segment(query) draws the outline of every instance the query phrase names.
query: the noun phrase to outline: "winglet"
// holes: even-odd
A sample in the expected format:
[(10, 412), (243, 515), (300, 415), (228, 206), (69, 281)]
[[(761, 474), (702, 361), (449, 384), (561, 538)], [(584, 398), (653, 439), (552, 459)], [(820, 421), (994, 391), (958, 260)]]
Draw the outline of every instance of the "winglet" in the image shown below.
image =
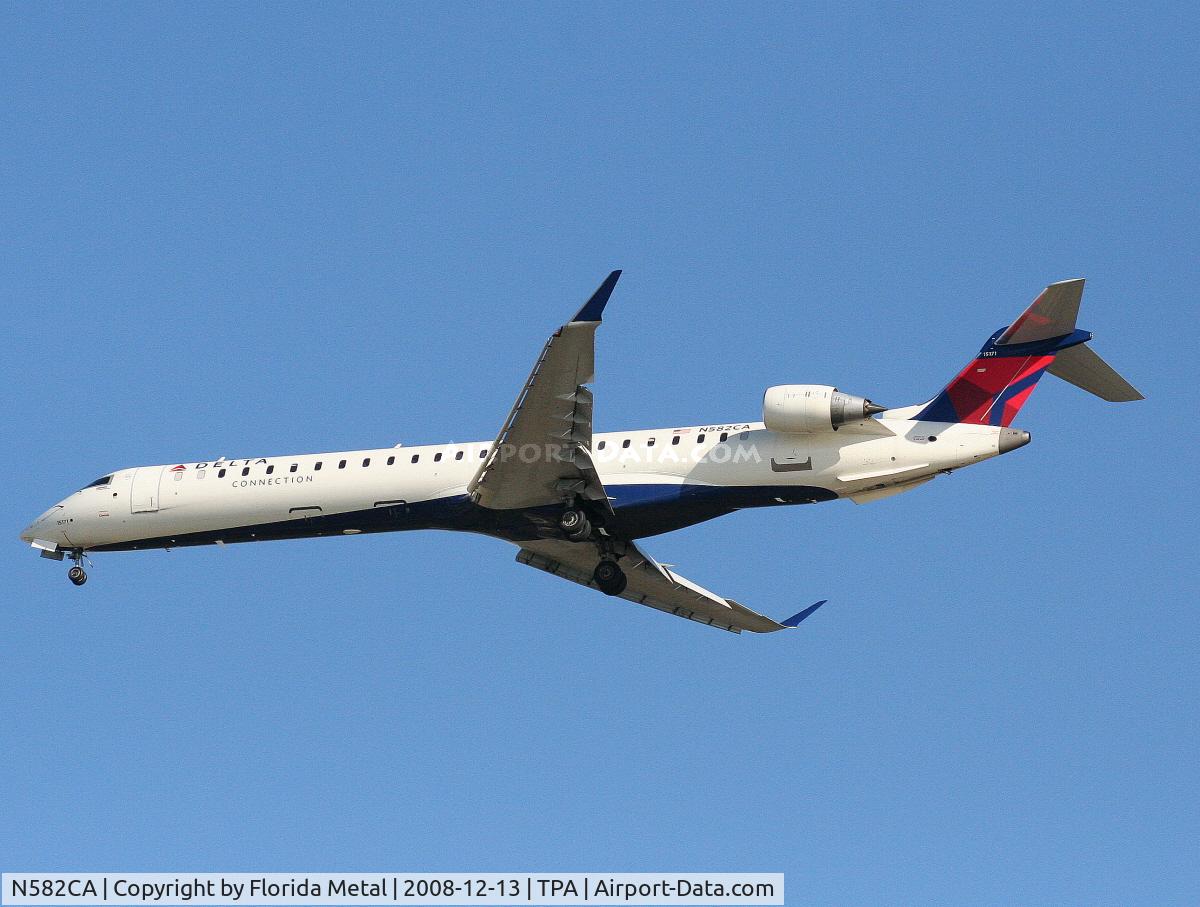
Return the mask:
[(591, 297), (571, 320), (575, 322), (600, 322), (602, 313), (621, 274), (622, 270), (613, 270), (597, 289)]
[(798, 613), (780, 622), (781, 627), (795, 628), (804, 620), (823, 605), (827, 603), (827, 600), (821, 600), (810, 606)]

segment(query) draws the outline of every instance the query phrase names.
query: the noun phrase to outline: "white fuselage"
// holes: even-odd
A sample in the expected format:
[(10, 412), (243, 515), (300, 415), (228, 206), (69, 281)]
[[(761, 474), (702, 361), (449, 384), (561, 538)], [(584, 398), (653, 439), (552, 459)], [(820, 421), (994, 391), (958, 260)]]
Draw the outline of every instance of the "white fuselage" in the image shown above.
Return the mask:
[[(425, 528), (486, 532), (518, 542), (523, 533), (541, 533), (535, 518), (506, 519), (504, 513), (479, 513), (466, 492), (492, 446), (491, 441), (228, 460), (184, 462), (117, 470), (107, 482), (82, 489), (55, 505), (21, 534), (24, 540), (47, 542), (67, 551), (132, 549)], [(594, 434), (592, 455), (615, 514), (629, 538), (651, 535), (748, 507), (849, 498), (861, 503), (911, 489), (941, 472), (970, 465), (1028, 441), (1026, 433), (994, 426), (920, 422), (886, 417), (832, 431), (790, 435), (768, 431), (758, 422)]]

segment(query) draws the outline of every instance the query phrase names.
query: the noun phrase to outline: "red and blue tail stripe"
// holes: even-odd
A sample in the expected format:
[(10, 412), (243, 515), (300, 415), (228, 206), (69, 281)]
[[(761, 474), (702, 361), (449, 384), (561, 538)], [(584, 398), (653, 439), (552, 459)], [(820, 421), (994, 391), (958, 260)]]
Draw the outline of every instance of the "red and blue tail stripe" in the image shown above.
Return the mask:
[(996, 341), (1004, 331), (998, 331), (979, 353), (915, 418), (926, 421), (1003, 426), (1009, 426), (1032, 393), (1035, 386), (1060, 351), (1090, 339), (1091, 334), (1078, 330), (1066, 336), (1030, 343), (997, 345)]

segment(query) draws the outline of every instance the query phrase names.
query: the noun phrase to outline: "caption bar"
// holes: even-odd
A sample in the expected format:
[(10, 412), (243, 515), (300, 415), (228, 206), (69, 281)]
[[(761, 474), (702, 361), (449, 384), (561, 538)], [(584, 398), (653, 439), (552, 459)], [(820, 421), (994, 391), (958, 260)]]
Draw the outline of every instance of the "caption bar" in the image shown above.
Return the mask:
[(315, 873), (3, 873), (3, 905), (80, 905), (97, 904), (201, 907), (205, 905), (393, 905), (495, 905), (512, 904), (575, 905), (584, 904), (611, 905), (784, 905), (784, 874), (778, 873)]

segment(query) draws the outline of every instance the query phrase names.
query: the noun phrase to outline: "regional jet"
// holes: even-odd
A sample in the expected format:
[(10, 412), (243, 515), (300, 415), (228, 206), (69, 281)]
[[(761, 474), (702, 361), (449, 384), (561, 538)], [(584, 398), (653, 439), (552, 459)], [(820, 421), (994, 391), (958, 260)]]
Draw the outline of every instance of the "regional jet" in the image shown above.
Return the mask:
[(1075, 328), (1084, 280), (1069, 280), (1049, 285), (1019, 318), (990, 336), (980, 352), (931, 401), (892, 409), (826, 385), (780, 385), (765, 391), (761, 419), (604, 433), (593, 431), (594, 337), (621, 271), (613, 271), (573, 318), (550, 336), (494, 440), (469, 443), (183, 462), (128, 468), (105, 474), (44, 512), (20, 536), (44, 557), (73, 562), (67, 577), (79, 587), (88, 579), (82, 563), (93, 553), (426, 529), (483, 533), (516, 545), (518, 562), (601, 592), (723, 630), (765, 633), (795, 627), (826, 602), (818, 602), (779, 622), (690, 581), (646, 552), (641, 540), (745, 509), (847, 500), (861, 505), (911, 491), (939, 476), (1015, 450), (1030, 442), (1030, 434), (1010, 425), (1045, 372), (1109, 401), (1134, 401), (1143, 396), (1087, 346), (1092, 334)]

